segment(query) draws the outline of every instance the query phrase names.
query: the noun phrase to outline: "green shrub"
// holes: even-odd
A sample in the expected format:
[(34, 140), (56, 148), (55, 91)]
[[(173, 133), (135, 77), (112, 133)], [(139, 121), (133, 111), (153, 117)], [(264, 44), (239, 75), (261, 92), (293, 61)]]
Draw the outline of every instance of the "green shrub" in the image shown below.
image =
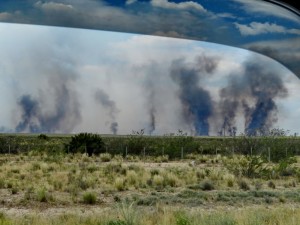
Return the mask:
[(128, 184), (133, 186), (137, 185), (138, 181), (139, 183), (139, 178), (137, 173), (133, 170), (129, 170), (126, 175), (126, 180), (128, 183)]
[(42, 169), (41, 168), (41, 167), (40, 163), (36, 162), (33, 162), (31, 166), (31, 169), (34, 171)]
[(275, 189), (276, 187), (275, 183), (273, 181), (269, 181), (268, 183), (268, 187), (271, 187), (269, 188)]
[(244, 190), (245, 191), (250, 190), (250, 186), (248, 184), (245, 180), (242, 180), (238, 182), (240, 189)]
[(13, 187), (11, 190), (11, 192), (13, 195), (18, 193), (18, 188), (17, 187)]
[(39, 190), (36, 193), (36, 200), (40, 202), (48, 202), (53, 200), (53, 198), (44, 188)]
[(138, 220), (138, 214), (136, 206), (134, 203), (135, 202), (130, 203), (126, 202), (121, 202), (121, 203), (117, 205), (117, 206), (119, 217), (119, 218), (123, 219), (120, 221), (124, 221), (120, 224), (129, 225), (136, 225)]
[(118, 177), (117, 179), (116, 177), (114, 184), (115, 188), (119, 191), (124, 191), (126, 188), (126, 186), (124, 178)]
[(85, 194), (84, 192), (83, 199), (83, 203), (92, 205), (96, 203), (97, 198), (95, 194), (90, 192), (86, 192)]
[(169, 160), (169, 156), (167, 155), (161, 155), (163, 156), (159, 156), (154, 159), (154, 162), (159, 163), (168, 162)]
[(265, 163), (265, 159), (259, 156), (238, 156), (240, 157), (235, 157), (231, 159), (227, 159), (224, 164), (228, 170), (236, 176), (245, 176), (251, 178), (258, 178), (265, 177), (269, 176), (270, 172), (266, 166)]
[(112, 158), (111, 154), (107, 153), (101, 153), (99, 157), (100, 157), (101, 162), (110, 162)]
[(201, 190), (206, 191), (214, 190), (215, 188), (213, 182), (209, 180), (204, 180), (206, 181), (203, 181), (200, 185)]
[(157, 187), (163, 187), (164, 183), (164, 179), (163, 176), (159, 175), (154, 175), (153, 178), (153, 185)]
[(101, 137), (97, 134), (85, 133), (81, 133), (72, 137), (70, 142), (66, 147), (66, 151), (68, 151), (71, 153), (75, 153), (79, 152), (82, 153), (86, 153), (90, 156), (92, 156), (94, 154), (99, 154), (103, 152), (103, 148), (104, 144)]
[(107, 221), (106, 225), (126, 225), (128, 224), (124, 221), (120, 220), (113, 220), (108, 222)]
[(40, 136), (39, 134), (37, 138), (41, 140), (49, 140), (49, 137), (48, 136), (44, 134), (40, 134)]
[(177, 213), (175, 215), (176, 225), (191, 225), (192, 223), (186, 214), (182, 212)]
[(233, 187), (234, 185), (235, 180), (235, 176), (231, 174), (225, 174), (223, 177), (223, 178), (226, 182), (228, 187)]

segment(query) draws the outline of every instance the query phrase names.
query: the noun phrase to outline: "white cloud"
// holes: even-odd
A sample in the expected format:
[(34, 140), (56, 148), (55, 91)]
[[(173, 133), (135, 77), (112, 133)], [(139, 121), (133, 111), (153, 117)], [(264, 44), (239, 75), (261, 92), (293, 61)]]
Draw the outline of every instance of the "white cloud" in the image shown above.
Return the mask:
[(181, 9), (179, 10), (194, 9), (200, 11), (206, 12), (206, 11), (203, 6), (196, 2), (192, 1), (183, 2), (177, 3), (170, 2), (167, 0), (151, 0), (151, 4), (156, 7), (158, 7), (170, 9)]
[(236, 19), (238, 18), (234, 15), (230, 13), (219, 13), (215, 15), (219, 16), (217, 17), (226, 18), (232, 19)]
[(43, 10), (47, 11), (51, 10), (52, 11), (61, 11), (72, 10), (73, 8), (73, 6), (68, 4), (59, 3), (53, 2), (48, 2), (42, 3), (41, 1), (37, 1), (39, 2), (36, 2), (34, 6)]
[(248, 25), (241, 24), (237, 23), (234, 23), (237, 29), (239, 29), (240, 33), (244, 36), (256, 35), (270, 33), (295, 34), (299, 34), (300, 36), (300, 30), (298, 29), (286, 29), (285, 27), (272, 23), (267, 23), (269, 22), (264, 23), (256, 22), (252, 22)]
[(138, 1), (136, 0), (127, 0), (126, 3), (126, 5), (129, 5), (134, 3)]
[(286, 39), (270, 41), (256, 41), (258, 42), (249, 43), (243, 46), (244, 48), (261, 53), (274, 59), (281, 63), (289, 69), (296, 75), (300, 78), (300, 63), (299, 65), (300, 57), (300, 38), (288, 38)]
[(266, 1), (260, 1), (242, 0), (231, 0), (242, 4), (242, 9), (248, 13), (253, 15), (253, 16), (257, 15), (257, 13), (261, 15), (269, 15), (286, 19), (291, 20), (298, 23), (300, 22), (299, 17), (299, 16), (284, 8)]

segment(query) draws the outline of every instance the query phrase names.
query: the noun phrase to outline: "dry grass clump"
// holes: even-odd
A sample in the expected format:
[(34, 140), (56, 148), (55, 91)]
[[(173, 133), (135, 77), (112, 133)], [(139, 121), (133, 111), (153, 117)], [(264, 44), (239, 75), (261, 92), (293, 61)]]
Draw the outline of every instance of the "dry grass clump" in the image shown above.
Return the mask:
[(139, 177), (137, 173), (133, 170), (128, 170), (126, 176), (126, 180), (128, 185), (131, 186), (137, 187), (137, 185), (139, 182)]
[(99, 155), (99, 157), (102, 163), (103, 162), (109, 162), (113, 159), (112, 158), (111, 154), (107, 153), (103, 153)]
[(228, 174), (224, 174), (223, 177), (223, 179), (227, 186), (231, 188), (232, 186), (233, 188), (236, 179), (234, 175), (232, 174), (226, 173)]
[(123, 191), (126, 190), (126, 186), (125, 179), (122, 177), (117, 177), (115, 180), (114, 184), (115, 188), (119, 191)]
[(89, 192), (87, 192), (83, 194), (83, 203), (92, 205), (96, 203), (97, 198), (95, 193)]
[(250, 187), (247, 181), (243, 179), (239, 181), (238, 184), (240, 188), (241, 189), (245, 191), (251, 190), (250, 189)]
[(154, 186), (158, 188), (162, 188), (164, 184), (164, 177), (160, 175), (154, 175), (153, 178), (153, 182), (152, 182)]

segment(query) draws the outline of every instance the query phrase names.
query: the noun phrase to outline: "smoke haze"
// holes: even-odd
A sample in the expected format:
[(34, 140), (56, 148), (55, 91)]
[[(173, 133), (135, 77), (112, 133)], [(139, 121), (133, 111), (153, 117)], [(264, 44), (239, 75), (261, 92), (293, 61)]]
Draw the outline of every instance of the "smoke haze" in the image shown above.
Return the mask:
[(217, 63), (217, 59), (208, 57), (204, 55), (197, 57), (195, 65), (189, 65), (185, 64), (183, 60), (178, 60), (173, 63), (171, 67), (171, 77), (175, 83), (179, 84), (179, 91), (178, 95), (182, 104), (183, 112), (184, 119), (189, 123), (193, 124), (196, 135), (200, 135), (202, 136), (209, 135), (209, 127), (208, 118), (212, 115), (213, 111), (213, 102), (209, 93), (209, 91), (204, 89), (201, 85), (201, 77), (212, 73), (216, 69)]
[(118, 130), (118, 123), (114, 120), (116, 120), (116, 115), (118, 112), (118, 110), (114, 101), (113, 102), (110, 98), (103, 90), (99, 89), (98, 89), (95, 94), (95, 98), (97, 102), (98, 102), (102, 105), (104, 109), (108, 111), (109, 117), (110, 117), (112, 121), (110, 127), (110, 129), (113, 134), (117, 134)]
[[(6, 29), (1, 29), (1, 38), (7, 42), (0, 41), (0, 86), (0, 103), (3, 107), (0, 112), (0, 132), (61, 133), (90, 132), (120, 134), (129, 134), (134, 130), (145, 130), (145, 134), (160, 135), (181, 130), (191, 135), (234, 135), (244, 132), (250, 135), (255, 135), (277, 126), (297, 132), (300, 126), (297, 119), (300, 112), (299, 94), (300, 80), (279, 64), (263, 56), (241, 50), (218, 46), (207, 43), (137, 35), (75, 30), (68, 30), (46, 27), (15, 27), (11, 25)], [(29, 34), (24, 39), (24, 33)], [(18, 52), (14, 51), (18, 45)]]

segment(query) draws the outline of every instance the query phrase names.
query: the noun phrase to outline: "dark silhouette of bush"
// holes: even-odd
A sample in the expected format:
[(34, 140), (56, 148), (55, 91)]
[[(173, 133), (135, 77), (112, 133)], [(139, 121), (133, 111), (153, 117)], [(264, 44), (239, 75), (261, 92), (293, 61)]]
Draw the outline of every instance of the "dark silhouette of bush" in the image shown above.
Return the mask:
[(44, 134), (40, 134), (39, 136), (38, 134), (38, 139), (43, 140), (49, 140), (49, 137), (48, 136)]
[(100, 135), (96, 134), (88, 133), (81, 133), (72, 137), (70, 142), (68, 146), (67, 144), (67, 151), (70, 153), (75, 153), (79, 152), (82, 153), (86, 153), (90, 156), (92, 156), (94, 154), (98, 155), (99, 154), (104, 152), (103, 150), (104, 144), (102, 139)]

